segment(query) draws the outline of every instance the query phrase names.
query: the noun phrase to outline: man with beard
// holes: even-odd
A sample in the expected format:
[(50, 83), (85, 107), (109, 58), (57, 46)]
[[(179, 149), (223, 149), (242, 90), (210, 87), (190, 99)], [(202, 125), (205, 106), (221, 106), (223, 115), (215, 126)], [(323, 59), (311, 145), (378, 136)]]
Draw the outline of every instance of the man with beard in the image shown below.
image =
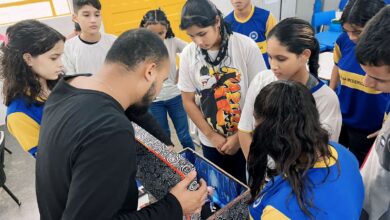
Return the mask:
[(207, 195), (206, 183), (201, 180), (200, 187), (197, 191), (188, 191), (187, 186), (196, 175), (194, 171), (181, 182), (176, 185), (164, 198), (152, 205), (137, 211), (138, 191), (136, 185), (135, 176), (137, 171), (134, 132), (130, 122), (125, 115), (125, 109), (131, 108), (132, 114), (142, 114), (146, 112), (149, 105), (161, 88), (163, 81), (167, 78), (169, 70), (169, 61), (167, 49), (158, 36), (149, 31), (140, 29), (125, 32), (117, 39), (109, 51), (104, 64), (95, 75), (77, 75), (63, 78), (57, 85), (46, 102), (42, 122), (39, 141), (39, 150), (37, 156), (36, 179), (36, 187), (38, 203), (41, 219), (178, 219), (182, 219), (183, 214), (188, 214), (200, 209)]

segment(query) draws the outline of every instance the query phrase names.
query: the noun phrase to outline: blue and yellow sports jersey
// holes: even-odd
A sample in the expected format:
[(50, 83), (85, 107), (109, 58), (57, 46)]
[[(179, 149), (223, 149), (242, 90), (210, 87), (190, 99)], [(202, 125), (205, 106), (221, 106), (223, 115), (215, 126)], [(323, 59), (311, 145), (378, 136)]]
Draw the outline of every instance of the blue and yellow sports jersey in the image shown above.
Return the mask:
[(242, 20), (238, 19), (235, 14), (234, 11), (225, 17), (225, 21), (230, 25), (232, 31), (240, 33), (249, 37), (255, 41), (259, 47), (263, 55), (266, 64), (268, 68), (270, 68), (269, 64), (268, 57), (266, 50), (266, 38), (269, 32), (276, 24), (276, 19), (269, 11), (253, 6), (250, 15), (246, 19)]
[(389, 101), (386, 108), (384, 116), (383, 123), (388, 119), (390, 112), (390, 101)]
[(6, 120), (7, 127), (9, 131), (17, 140), (23, 149), (30, 154), (35, 157), (37, 150), (39, 135), (40, 126), (43, 112), (44, 103), (36, 101), (37, 103), (29, 105), (23, 97), (12, 100), (7, 109)]
[(381, 92), (364, 86), (363, 81), (365, 73), (358, 62), (355, 53), (355, 48), (356, 44), (349, 39), (347, 33), (344, 33), (337, 39), (334, 50), (334, 60), (336, 65), (338, 66), (340, 78), (340, 87), (337, 93), (340, 102), (340, 106), (344, 124), (359, 131), (368, 133), (376, 131), (380, 129), (383, 121), (383, 117), (387, 103), (390, 99), (390, 94)]
[[(345, 147), (339, 144), (331, 142), (330, 145), (331, 153), (336, 160), (332, 158), (328, 159), (329, 169), (329, 175), (324, 161), (317, 162), (313, 168), (308, 171), (307, 176), (313, 184), (310, 192), (306, 187), (307, 198), (312, 199), (313, 208), (308, 208), (313, 217), (318, 220), (339, 219), (359, 219), (364, 199), (364, 188), (361, 174), (360, 174), (357, 160), (352, 153), (348, 151)], [(261, 196), (254, 203), (249, 206), (250, 216), (250, 220), (272, 220), (276, 219), (280, 220), (291, 219), (311, 219), (300, 208), (296, 196), (292, 194), (292, 189), (289, 183), (280, 175), (274, 178), (274, 181), (269, 181), (263, 190)]]

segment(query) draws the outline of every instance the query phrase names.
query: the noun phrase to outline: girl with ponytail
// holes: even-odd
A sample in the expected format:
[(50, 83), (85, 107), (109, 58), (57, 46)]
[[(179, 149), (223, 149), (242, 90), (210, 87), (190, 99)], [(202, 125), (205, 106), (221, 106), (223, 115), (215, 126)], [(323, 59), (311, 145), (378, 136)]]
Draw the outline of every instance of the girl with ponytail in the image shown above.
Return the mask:
[(317, 109), (319, 113), (321, 124), (327, 131), (331, 140), (337, 141), (340, 133), (342, 119), (340, 111), (339, 102), (335, 93), (317, 78), (318, 70), (319, 66), (318, 62), (319, 56), (319, 44), (314, 35), (314, 31), (309, 23), (301, 19), (295, 18), (287, 18), (279, 23), (270, 31), (267, 41), (267, 52), (271, 69), (264, 71), (257, 75), (251, 83), (245, 102), (245, 105), (239, 125), (239, 138), (241, 146), (245, 156), (249, 154), (249, 147), (252, 140), (252, 133), (254, 130), (254, 121), (253, 114), (255, 98), (264, 87), (270, 83), (277, 80), (289, 80), (299, 82), (305, 85), (312, 93), (317, 104)]
[[(343, 146), (329, 140), (328, 133), (321, 125), (315, 99), (309, 89), (300, 83), (293, 81), (280, 80), (271, 83), (264, 87), (256, 98), (254, 108), (254, 115), (257, 125), (254, 132), (248, 160), (249, 185), (251, 192), (251, 196), (249, 209), (252, 219), (260, 219), (264, 220), (277, 219), (359, 219), (364, 199), (364, 188), (356, 158)], [(271, 167), (268, 162), (268, 158), (272, 158), (275, 164)], [(330, 199), (335, 195), (338, 199)]]
[(163, 84), (161, 91), (153, 102), (150, 107), (150, 112), (160, 124), (168, 137), (170, 137), (171, 132), (170, 131), (167, 115), (171, 118), (179, 140), (181, 144), (184, 148), (187, 147), (194, 149), (194, 144), (190, 135), (187, 115), (183, 107), (181, 93), (177, 86), (177, 79), (178, 77), (176, 65), (176, 58), (177, 54), (182, 52), (187, 43), (180, 39), (175, 37), (168, 19), (165, 13), (160, 9), (158, 9), (149, 11), (144, 15), (139, 27), (148, 29), (158, 35), (163, 41), (168, 50), (170, 62), (170, 73), (167, 80)]
[[(267, 69), (261, 52), (253, 40), (246, 36), (231, 31), (225, 22), (222, 14), (210, 0), (187, 0), (182, 10), (180, 28), (186, 32), (193, 42), (186, 47), (181, 54), (178, 86), (182, 93), (184, 106), (189, 116), (199, 129), (199, 137), (205, 157), (241, 181), (245, 183), (245, 160), (240, 148), (238, 141), (237, 128), (249, 84), (258, 72)], [(195, 96), (199, 97), (199, 102), (195, 101)]]

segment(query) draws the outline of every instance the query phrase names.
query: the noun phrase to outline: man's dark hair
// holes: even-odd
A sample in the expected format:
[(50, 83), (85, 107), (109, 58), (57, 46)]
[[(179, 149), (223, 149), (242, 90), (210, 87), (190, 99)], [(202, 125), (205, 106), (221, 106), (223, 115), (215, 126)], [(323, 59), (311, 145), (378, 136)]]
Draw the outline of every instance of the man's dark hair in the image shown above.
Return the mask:
[(101, 4), (99, 0), (73, 0), (73, 7), (74, 13), (77, 13), (83, 6), (88, 5), (89, 5), (99, 10), (101, 10)]
[(162, 40), (157, 35), (150, 31), (144, 28), (140, 28), (127, 31), (120, 35), (116, 40), (107, 54), (105, 62), (108, 63), (119, 63), (125, 65), (126, 68), (130, 70), (134, 70), (137, 66), (140, 63), (148, 60), (156, 63), (159, 68), (161, 62), (169, 58), (168, 52), (166, 47)]
[(358, 43), (355, 50), (357, 58), (360, 63), (364, 65), (375, 65), (373, 66), (390, 65), (390, 27), (390, 5), (385, 7), (368, 22), (362, 34), (360, 35)]

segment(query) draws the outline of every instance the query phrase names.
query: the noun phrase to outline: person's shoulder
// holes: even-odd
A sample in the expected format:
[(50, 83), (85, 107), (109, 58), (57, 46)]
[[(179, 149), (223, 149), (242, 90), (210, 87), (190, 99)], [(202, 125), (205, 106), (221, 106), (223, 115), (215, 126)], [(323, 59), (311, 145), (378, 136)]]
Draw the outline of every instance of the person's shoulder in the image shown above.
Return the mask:
[(342, 49), (354, 43), (349, 39), (349, 38), (347, 33), (345, 32), (344, 32), (337, 38), (336, 43), (339, 47), (341, 49)]
[(184, 48), (181, 54), (181, 57), (187, 58), (185, 57), (191, 56), (191, 57), (195, 55), (196, 49), (197, 47), (195, 43), (194, 42), (190, 42), (192, 43), (187, 44)]
[(237, 43), (238, 44), (243, 48), (257, 48), (258, 50), (258, 47), (255, 42), (250, 38), (247, 36), (237, 32), (233, 32), (232, 36), (231, 34), (232, 41), (233, 43)]
[(108, 40), (113, 42), (114, 41), (118, 38), (114, 35), (105, 33), (102, 33), (102, 37)]
[(324, 97), (329, 101), (333, 102), (337, 102), (338, 104), (338, 98), (334, 90), (333, 90), (328, 86), (325, 84), (321, 82), (320, 82), (317, 89), (314, 92), (313, 90), (313, 95), (314, 97), (319, 96)]
[(224, 19), (226, 22), (231, 23), (235, 20), (234, 15), (234, 11), (231, 11)]
[(272, 71), (273, 70), (266, 70), (262, 71), (257, 74), (256, 75), (253, 79), (251, 83), (251, 87), (254, 87), (258, 89), (259, 90), (267, 85), (272, 82), (276, 81), (277, 79)]
[(74, 48), (75, 47), (79, 46), (83, 44), (79, 37), (79, 35), (77, 35), (71, 38), (66, 40), (64, 46), (65, 50)]
[(267, 10), (256, 6), (254, 6), (254, 15), (260, 15), (268, 17), (268, 16), (270, 13), (271, 12)]

